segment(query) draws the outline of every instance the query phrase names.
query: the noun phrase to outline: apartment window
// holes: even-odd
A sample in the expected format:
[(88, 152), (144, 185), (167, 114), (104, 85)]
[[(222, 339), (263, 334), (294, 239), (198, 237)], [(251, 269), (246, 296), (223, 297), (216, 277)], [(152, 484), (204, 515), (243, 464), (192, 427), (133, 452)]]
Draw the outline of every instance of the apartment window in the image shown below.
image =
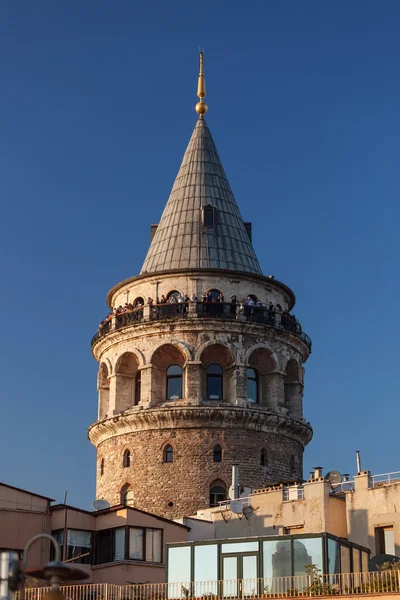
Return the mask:
[(124, 527), (122, 528), (104, 530), (97, 533), (97, 541), (96, 564), (101, 564), (125, 560), (133, 560), (162, 563), (162, 530), (149, 528)]
[(381, 527), (375, 528), (376, 550), (376, 554), (386, 554), (395, 555), (394, 531), (393, 526), (387, 526), (385, 527)]
[[(69, 560), (73, 559), (74, 564), (91, 564), (92, 550), (92, 532), (72, 529), (67, 529), (67, 538), (66, 559)], [(61, 547), (61, 555), (63, 555), (64, 537), (64, 530), (58, 530), (51, 533)]]
[(162, 562), (162, 531), (157, 529), (151, 529), (147, 528), (145, 531), (145, 541), (146, 555), (145, 560), (151, 562)]
[(125, 556), (125, 528), (119, 528), (115, 529), (110, 529), (97, 532), (96, 557), (96, 564), (101, 564), (124, 560)]

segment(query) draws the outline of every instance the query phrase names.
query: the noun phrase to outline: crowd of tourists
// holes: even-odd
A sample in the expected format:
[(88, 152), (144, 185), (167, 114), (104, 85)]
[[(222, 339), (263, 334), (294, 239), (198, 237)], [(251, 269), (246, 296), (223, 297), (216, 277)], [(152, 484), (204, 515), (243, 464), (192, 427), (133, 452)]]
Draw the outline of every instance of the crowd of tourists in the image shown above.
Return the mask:
[[(233, 314), (243, 314), (246, 316), (256, 316), (258, 311), (253, 309), (262, 308), (267, 314), (267, 319), (273, 326), (276, 322), (276, 315), (280, 316), (280, 323), (283, 328), (297, 332), (301, 332), (301, 325), (294, 315), (282, 309), (281, 304), (273, 305), (271, 301), (268, 306), (264, 304), (255, 297), (250, 295), (246, 298), (238, 299), (236, 295), (231, 296), (227, 303), (222, 293), (217, 294), (209, 291), (203, 293), (199, 299), (195, 294), (191, 298), (186, 294), (181, 294), (177, 292), (166, 296), (157, 297), (155, 301), (150, 297), (148, 297), (146, 304), (152, 307), (151, 312), (152, 318), (159, 318), (165, 315), (178, 314), (186, 314), (189, 302), (199, 302), (205, 305), (202, 312), (206, 314), (217, 312), (208, 305), (213, 305), (224, 304), (229, 305), (228, 313)], [(133, 303), (126, 302), (124, 306), (115, 307), (111, 313), (99, 324), (99, 331), (115, 316), (118, 316), (128, 312), (143, 310), (144, 304), (143, 299), (139, 298)], [(163, 310), (163, 305), (173, 305), (174, 309)]]

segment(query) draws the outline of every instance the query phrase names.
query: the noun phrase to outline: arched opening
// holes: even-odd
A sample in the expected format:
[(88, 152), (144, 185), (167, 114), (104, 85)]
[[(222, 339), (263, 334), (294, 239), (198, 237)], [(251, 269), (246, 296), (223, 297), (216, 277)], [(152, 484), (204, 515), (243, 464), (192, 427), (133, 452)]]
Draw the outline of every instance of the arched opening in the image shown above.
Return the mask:
[(143, 297), (140, 297), (140, 296), (136, 298), (135, 299), (133, 303), (134, 308), (140, 308), (144, 306), (144, 301)]
[(300, 366), (293, 358), (287, 362), (284, 383), (284, 396), (285, 406), (288, 410), (289, 415), (295, 418), (302, 418), (302, 393), (303, 391), (300, 379)]
[(134, 492), (129, 483), (127, 483), (121, 488), (120, 499), (120, 503), (125, 506), (128, 506), (133, 507), (134, 505)]
[(175, 290), (171, 290), (167, 295), (167, 301), (171, 302), (172, 301), (177, 301), (178, 297), (181, 295), (179, 291)]
[(123, 468), (129, 468), (131, 464), (131, 454), (129, 449), (127, 449), (124, 451), (123, 458)]
[(212, 400), (223, 400), (223, 372), (222, 367), (216, 364), (212, 364), (207, 367), (206, 382), (207, 395), (207, 399)]
[(182, 398), (182, 385), (183, 373), (182, 368), (178, 365), (171, 365), (167, 370), (167, 382), (166, 387), (167, 391), (166, 398), (168, 400), (176, 400)]
[(252, 294), (248, 294), (248, 299), (251, 299), (254, 303), (258, 302), (258, 297), (256, 295)]
[(218, 301), (219, 297), (222, 296), (222, 292), (219, 290), (215, 288), (210, 290), (209, 290), (207, 294), (209, 300), (212, 299), (210, 300), (214, 302)]
[(235, 359), (229, 348), (221, 344), (213, 344), (204, 348), (200, 358), (202, 364), (201, 393), (202, 400), (227, 401), (235, 402), (236, 392)]
[(258, 387), (258, 371), (253, 368), (247, 368), (246, 372), (247, 374), (247, 398), (248, 402), (257, 403), (259, 398)]
[(210, 507), (218, 506), (219, 503), (225, 501), (227, 498), (227, 488), (225, 483), (221, 480), (217, 479), (211, 483), (210, 488)]
[(260, 462), (261, 466), (266, 467), (268, 462), (268, 457), (267, 452), (265, 448), (264, 447), (261, 451)]
[(134, 405), (138, 405), (141, 401), (141, 370), (138, 370), (135, 377), (135, 386), (134, 401)]
[[(171, 344), (164, 344), (156, 349), (152, 357), (151, 362), (154, 367), (152, 370), (152, 394), (151, 403), (153, 406), (168, 399), (172, 399), (172, 396), (180, 398), (184, 397), (184, 373), (183, 369), (185, 362), (185, 357), (179, 348)], [(180, 368), (180, 374), (176, 368)], [(170, 367), (173, 367), (170, 372)]]
[(106, 364), (103, 361), (100, 365), (98, 376), (98, 416), (99, 420), (105, 419), (107, 416), (109, 408), (109, 404), (110, 384), (108, 368)]
[(283, 404), (282, 376), (274, 372), (276, 368), (274, 360), (270, 352), (264, 348), (256, 348), (250, 355), (248, 360), (247, 377), (247, 397), (249, 401), (256, 402), (273, 409)]
[(103, 476), (104, 474), (104, 458), (102, 458), (100, 462), (100, 476)]
[(290, 469), (291, 475), (295, 475), (296, 471), (296, 463), (294, 455), (291, 455), (290, 458)]
[(163, 462), (166, 463), (172, 463), (174, 460), (174, 451), (172, 446), (171, 445), (167, 445), (164, 449), (163, 456)]
[(222, 462), (222, 449), (220, 445), (219, 444), (215, 446), (213, 452), (213, 460), (215, 463), (219, 463)]
[(136, 404), (135, 393), (135, 379), (139, 364), (138, 358), (131, 352), (125, 352), (118, 359), (115, 370), (116, 371), (115, 390), (116, 397), (115, 400), (115, 409), (117, 413), (127, 410)]

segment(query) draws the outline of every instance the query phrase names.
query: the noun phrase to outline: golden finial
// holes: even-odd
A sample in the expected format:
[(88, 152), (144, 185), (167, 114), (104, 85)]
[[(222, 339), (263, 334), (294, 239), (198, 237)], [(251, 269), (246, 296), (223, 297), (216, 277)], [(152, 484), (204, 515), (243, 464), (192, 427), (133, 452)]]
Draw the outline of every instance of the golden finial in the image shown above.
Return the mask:
[(203, 62), (204, 58), (203, 56), (203, 52), (200, 52), (200, 68), (199, 72), (198, 83), (197, 94), (200, 99), (200, 101), (196, 104), (195, 109), (198, 114), (199, 114), (199, 118), (203, 118), (203, 115), (207, 112), (208, 108), (207, 104), (202, 100), (206, 95), (206, 90), (204, 74), (203, 67)]

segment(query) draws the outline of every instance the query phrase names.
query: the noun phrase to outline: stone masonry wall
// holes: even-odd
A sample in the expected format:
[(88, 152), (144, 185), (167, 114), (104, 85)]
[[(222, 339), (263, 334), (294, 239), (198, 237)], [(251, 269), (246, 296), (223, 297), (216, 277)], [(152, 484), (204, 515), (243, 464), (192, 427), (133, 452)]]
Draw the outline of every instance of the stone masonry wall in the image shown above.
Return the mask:
[[(209, 491), (211, 482), (218, 479), (222, 480), (228, 489), (231, 484), (232, 464), (239, 464), (239, 485), (254, 488), (278, 481), (298, 479), (302, 477), (303, 448), (300, 443), (281, 435), (240, 429), (223, 429), (209, 428), (205, 422), (203, 427), (188, 429), (139, 431), (112, 437), (100, 443), (97, 449), (97, 498), (104, 498), (114, 505), (121, 503), (121, 488), (127, 484), (135, 492), (135, 507), (170, 518), (194, 514), (199, 509), (209, 506)], [(163, 463), (163, 450), (168, 443), (174, 448), (174, 462)], [(217, 443), (223, 448), (222, 462), (216, 464), (213, 459), (213, 449)], [(131, 463), (129, 468), (123, 468), (123, 454), (127, 448), (131, 453)], [(261, 448), (267, 449), (267, 466), (261, 466)], [(291, 455), (295, 459), (295, 471), (291, 470)], [(104, 474), (100, 474), (100, 463), (104, 458)]]

